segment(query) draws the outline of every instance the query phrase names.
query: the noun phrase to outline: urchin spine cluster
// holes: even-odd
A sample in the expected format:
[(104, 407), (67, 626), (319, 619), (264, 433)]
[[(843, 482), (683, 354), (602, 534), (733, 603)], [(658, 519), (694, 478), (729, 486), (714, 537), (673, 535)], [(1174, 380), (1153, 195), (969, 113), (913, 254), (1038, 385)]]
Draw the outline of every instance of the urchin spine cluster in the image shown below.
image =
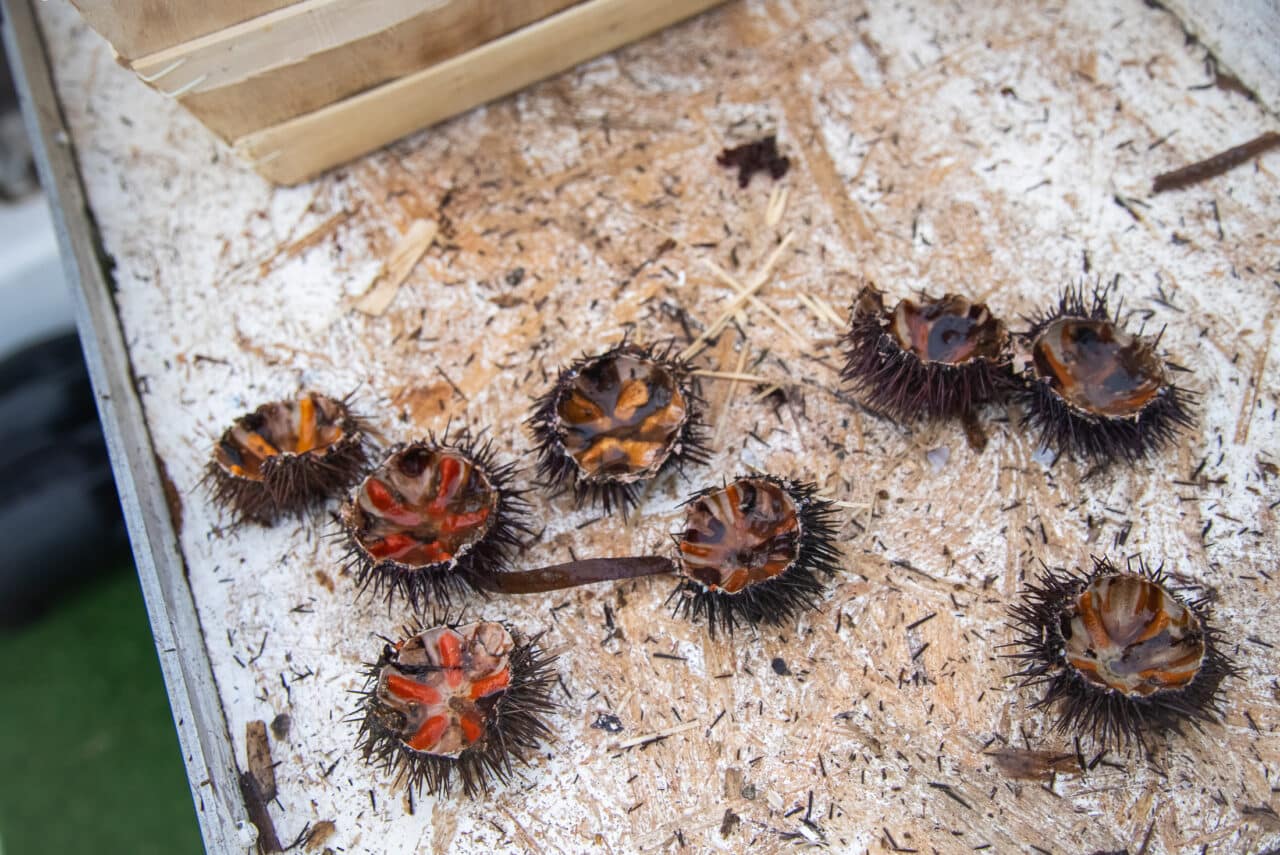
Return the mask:
[[(1164, 384), (1152, 401), (1133, 417), (1108, 417), (1087, 413), (1071, 405), (1051, 389), (1048, 381), (1035, 377), (1034, 367), (1028, 366), (1010, 386), (1009, 396), (1023, 407), (1022, 423), (1038, 433), (1042, 445), (1105, 465), (1120, 460), (1133, 463), (1168, 446), (1182, 430), (1195, 426), (1193, 409), (1195, 394), (1171, 382)], [(1066, 288), (1054, 308), (1027, 319), (1030, 328), (1020, 336), (1027, 343), (1032, 342), (1054, 322), (1065, 317), (1109, 323), (1122, 330), (1119, 305), (1113, 313), (1108, 306), (1108, 297), (1116, 279), (1108, 285), (1094, 287), (1088, 296), (1083, 284)], [(1164, 361), (1166, 373), (1176, 369)], [(1158, 346), (1158, 337), (1150, 346)]]
[[(668, 597), (668, 604), (674, 601), (673, 614), (695, 621), (705, 617), (713, 638), (718, 630), (732, 635), (737, 625), (777, 625), (789, 621), (804, 611), (815, 608), (825, 589), (825, 583), (838, 571), (839, 553), (836, 543), (835, 507), (833, 503), (818, 496), (817, 485), (786, 480), (769, 475), (753, 476), (772, 483), (787, 493), (795, 505), (800, 532), (797, 556), (789, 567), (779, 575), (732, 594), (711, 590), (692, 579), (684, 578)], [(716, 487), (700, 491), (686, 501), (687, 506), (723, 488)]]
[[(1044, 574), (1023, 591), (1018, 601), (1009, 608), (1015, 639), (1010, 645), (1019, 649), (1008, 656), (1023, 666), (1011, 676), (1021, 688), (1043, 687), (1042, 697), (1032, 704), (1033, 708), (1052, 710), (1054, 731), (1088, 736), (1102, 746), (1126, 747), (1147, 737), (1181, 732), (1183, 722), (1198, 728), (1221, 720), (1224, 678), (1238, 674), (1236, 666), (1224, 652), (1221, 632), (1210, 623), (1209, 600), (1194, 589), (1175, 587), (1162, 565), (1150, 568), (1140, 557), (1130, 558), (1124, 571), (1118, 569), (1105, 557), (1092, 556), (1092, 569), (1082, 572), (1045, 568)], [(1160, 690), (1147, 696), (1133, 696), (1089, 682), (1067, 661), (1062, 626), (1066, 611), (1094, 579), (1125, 573), (1139, 576), (1163, 588), (1199, 620), (1204, 644), (1204, 656), (1195, 677), (1184, 688)]]
[[(469, 799), (488, 793), (493, 782), (506, 783), (515, 774), (515, 764), (528, 765), (532, 752), (552, 735), (544, 718), (558, 707), (551, 699), (551, 691), (557, 680), (554, 657), (539, 649), (539, 635), (524, 641), (518, 633), (508, 628), (516, 643), (509, 656), (510, 683), (497, 700), (488, 719), (483, 737), (456, 757), (429, 754), (409, 748), (399, 735), (387, 729), (375, 712), (377, 684), (383, 667), (395, 661), (396, 651), (389, 639), (376, 663), (366, 663), (366, 682), (353, 718), (360, 722), (356, 747), (365, 761), (393, 776), (394, 785), (433, 795), (450, 793), (455, 777)], [(437, 619), (405, 630), (406, 639), (422, 632), (428, 627), (443, 624), (455, 629), (459, 624)]]
[(493, 521), (482, 538), (468, 546), (465, 551), (437, 564), (410, 568), (391, 559), (377, 559), (370, 555), (344, 520), (339, 536), (345, 539), (346, 550), (343, 559), (343, 571), (352, 573), (360, 593), (370, 593), (389, 602), (402, 597), (415, 611), (431, 606), (448, 606), (454, 597), (473, 590), (483, 591), (482, 579), (501, 573), (513, 554), (533, 532), (528, 523), (529, 506), (524, 497), (526, 491), (513, 487), (517, 463), (498, 463), (491, 436), (480, 440), (464, 429), (437, 438), (433, 433), (420, 442), (397, 445), (388, 452), (387, 461), (416, 446), (457, 454), (468, 458), (482, 472), (497, 493), (497, 504)]
[(901, 346), (890, 332), (882, 296), (870, 285), (859, 293), (850, 310), (850, 327), (841, 340), (846, 359), (840, 378), (863, 397), (870, 408), (901, 423), (906, 423), (919, 418), (938, 419), (966, 416), (982, 404), (1001, 401), (1007, 388), (1008, 354), (1005, 345), (1001, 358), (994, 361), (978, 356), (962, 364), (951, 364), (925, 361)]
[[(350, 487), (366, 469), (370, 458), (377, 450), (367, 418), (352, 410), (352, 394), (342, 399), (332, 399), (343, 414), (339, 423), (344, 435), (321, 454), (285, 451), (267, 458), (262, 465), (262, 478), (258, 480), (231, 473), (214, 457), (207, 465), (201, 483), (209, 491), (214, 504), (233, 512), (232, 526), (250, 522), (271, 525), (284, 518), (301, 516), (305, 511)], [(263, 405), (236, 420), (237, 424), (261, 420), (263, 411), (280, 403), (274, 402)], [(227, 442), (231, 429), (227, 429), (218, 442)]]
[[(527, 421), (536, 445), (538, 480), (546, 487), (571, 486), (576, 506), (590, 504), (609, 514), (616, 508), (624, 514), (637, 505), (643, 485), (671, 469), (682, 470), (685, 464), (704, 464), (709, 460), (708, 435), (702, 414), (705, 403), (692, 379), (693, 366), (690, 362), (679, 359), (674, 344), (642, 346), (625, 342), (603, 353), (581, 356), (560, 372), (551, 389), (535, 401), (533, 411)], [(671, 374), (685, 400), (687, 409), (686, 419), (668, 455), (657, 472), (643, 480), (596, 479), (585, 476), (564, 445), (558, 410), (562, 397), (582, 370), (594, 364), (623, 356), (660, 364)]]

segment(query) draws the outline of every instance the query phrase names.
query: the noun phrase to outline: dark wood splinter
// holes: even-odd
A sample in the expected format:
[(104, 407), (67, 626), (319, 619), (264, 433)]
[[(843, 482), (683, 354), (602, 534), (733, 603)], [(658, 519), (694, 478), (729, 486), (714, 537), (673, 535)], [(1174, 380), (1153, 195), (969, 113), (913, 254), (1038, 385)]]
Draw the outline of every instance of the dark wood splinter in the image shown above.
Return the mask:
[(1208, 158), (1175, 170), (1158, 175), (1153, 182), (1152, 193), (1157, 194), (1168, 190), (1179, 189), (1218, 176), (1280, 144), (1280, 132), (1266, 132), (1243, 144), (1233, 147)]
[(533, 594), (604, 582), (675, 573), (677, 568), (673, 560), (660, 556), (641, 556), (637, 557), (587, 559), (527, 570), (495, 572), (476, 579), (476, 586), (488, 592), (507, 594)]

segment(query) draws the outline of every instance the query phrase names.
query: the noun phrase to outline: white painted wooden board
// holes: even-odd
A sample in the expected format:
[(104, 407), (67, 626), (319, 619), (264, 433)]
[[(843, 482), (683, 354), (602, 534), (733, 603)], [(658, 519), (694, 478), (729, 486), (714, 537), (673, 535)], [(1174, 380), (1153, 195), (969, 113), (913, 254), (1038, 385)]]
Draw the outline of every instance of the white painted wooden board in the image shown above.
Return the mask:
[(1214, 3), (1196, 2), (1192, 0), (1167, 0), (1166, 6), (1176, 14), (1187, 30), (1201, 40), (1227, 66), (1225, 70), (1241, 80), (1273, 114), (1280, 114), (1280, 0), (1223, 0)]
[[(806, 814), (835, 851), (971, 851), (1046, 851), (1259, 852), (1280, 844), (1273, 789), (1277, 784), (1277, 467), (1278, 153), (1189, 190), (1149, 197), (1153, 175), (1278, 126), (1250, 100), (1204, 84), (1203, 48), (1186, 45), (1175, 19), (1140, 2), (964, 8), (951, 3), (739, 2), (415, 137), (307, 186), (275, 190), (236, 163), (196, 122), (115, 65), (107, 46), (57, 3), (40, 9), (91, 202), (116, 268), (118, 307), (157, 452), (182, 499), (180, 539), (236, 756), (244, 763), (244, 723), (289, 711), (294, 728), (275, 752), (280, 803), (271, 807), (282, 840), (321, 820), (334, 820), (333, 851), (530, 851), (789, 850)], [(682, 495), (749, 465), (819, 481), (853, 506), (842, 528), (845, 566), (827, 601), (793, 630), (741, 634), (730, 646), (668, 615), (660, 579), (520, 600), (471, 601), (472, 614), (501, 617), (564, 648), (559, 740), (520, 780), (485, 802), (404, 798), (350, 754), (355, 731), (343, 722), (358, 667), (408, 615), (354, 597), (323, 524), (224, 534), (196, 484), (214, 436), (239, 412), (302, 387), (359, 392), (387, 434), (405, 438), (459, 419), (490, 427), (507, 455), (529, 453), (521, 418), (555, 366), (635, 325), (644, 337), (680, 336), (676, 307), (707, 323), (732, 294), (704, 266), (713, 260), (745, 280), (787, 231), (795, 241), (760, 298), (811, 342), (810, 360), (755, 309), (745, 309), (746, 371), (804, 384), (803, 405), (775, 410), (746, 387), (706, 386), (721, 443), (711, 465), (658, 483), (628, 525), (542, 498), (547, 527), (527, 562), (657, 547), (679, 520)], [(864, 274), (898, 297), (922, 287), (969, 291), (1015, 323), (1082, 276), (1086, 257), (1091, 275), (1120, 275), (1127, 306), (1155, 330), (1203, 397), (1200, 427), (1166, 458), (1080, 482), (1085, 469), (1065, 459), (1052, 466), (1013, 422), (990, 424), (991, 444), (976, 456), (954, 426), (905, 431), (835, 400), (836, 327), (804, 307), (801, 293), (844, 307)], [(1116, 754), (1085, 777), (1058, 777), (1051, 790), (1005, 778), (981, 750), (993, 739), (1055, 751), (1068, 747), (1003, 679), (1004, 606), (1035, 567), (1139, 550), (1208, 585), (1245, 677), (1231, 683), (1225, 724), (1168, 743), (1155, 762)], [(792, 160), (787, 207), (775, 227), (765, 221), (771, 187), (760, 177), (745, 192), (713, 162), (720, 147), (773, 130)], [(352, 310), (407, 223), (438, 218), (443, 232), (382, 318)], [(628, 738), (695, 720), (700, 726), (642, 750), (609, 751), (610, 735), (589, 725), (602, 710), (618, 714)], [(706, 358), (707, 367), (733, 371), (741, 359), (731, 334)], [(656, 255), (665, 237), (641, 223), (656, 222), (688, 244)], [(727, 809), (742, 819), (726, 838), (720, 832)], [(607, 602), (622, 636), (603, 628)], [(968, 807), (929, 784), (949, 784)]]

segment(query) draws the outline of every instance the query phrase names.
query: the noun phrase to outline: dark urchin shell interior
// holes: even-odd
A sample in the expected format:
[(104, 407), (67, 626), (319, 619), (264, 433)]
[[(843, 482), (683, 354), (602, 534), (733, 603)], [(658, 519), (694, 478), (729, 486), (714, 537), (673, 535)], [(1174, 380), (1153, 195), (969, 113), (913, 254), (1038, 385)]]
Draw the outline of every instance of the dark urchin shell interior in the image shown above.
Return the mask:
[[(923, 361), (915, 354), (903, 348), (889, 331), (882, 299), (869, 285), (856, 298), (850, 310), (850, 327), (841, 340), (846, 360), (840, 378), (863, 398), (868, 407), (901, 423), (919, 419), (938, 419), (964, 416), (982, 404), (1001, 400), (1006, 389), (1007, 357), (994, 362), (981, 356), (959, 365)], [(873, 300), (864, 300), (873, 293)]]
[[(673, 614), (696, 621), (705, 617), (712, 636), (719, 630), (732, 635), (737, 625), (779, 625), (791, 621), (804, 611), (816, 608), (825, 588), (825, 582), (838, 571), (840, 554), (836, 544), (836, 509), (831, 502), (818, 496), (816, 485), (791, 481), (767, 475), (751, 475), (775, 484), (785, 491), (795, 504), (801, 529), (798, 554), (793, 563), (780, 575), (733, 594), (710, 590), (692, 579), (684, 578), (668, 597), (668, 604), (674, 600)], [(689, 498), (684, 504), (689, 505), (721, 488), (708, 488)]]
[[(363, 474), (376, 447), (367, 419), (351, 410), (352, 395), (333, 400), (342, 408), (343, 437), (327, 449), (323, 455), (283, 453), (269, 459), (263, 466), (263, 479), (259, 481), (233, 475), (212, 458), (208, 463), (201, 483), (209, 490), (213, 501), (234, 514), (232, 526), (250, 522), (271, 525), (286, 517), (299, 517), (308, 509), (349, 488)], [(277, 402), (271, 402), (238, 419), (250, 418)]]
[[(1121, 460), (1131, 463), (1164, 449), (1185, 429), (1193, 428), (1196, 422), (1193, 412), (1195, 394), (1170, 382), (1165, 384), (1154, 399), (1135, 417), (1113, 418), (1086, 413), (1072, 406), (1051, 389), (1048, 383), (1036, 377), (1033, 367), (1028, 366), (1011, 386), (1010, 397), (1023, 406), (1022, 423), (1038, 433), (1041, 445), (1104, 465)], [(1120, 328), (1120, 306), (1113, 313), (1108, 307), (1108, 297), (1117, 280), (1108, 285), (1095, 287), (1087, 297), (1084, 285), (1067, 288), (1060, 297), (1057, 306), (1030, 319), (1030, 328), (1021, 336), (1026, 343), (1033, 342), (1052, 322), (1065, 317), (1109, 322)], [(1176, 369), (1165, 362), (1166, 373)]]
[[(466, 796), (473, 798), (489, 792), (492, 782), (505, 783), (513, 776), (516, 764), (527, 765), (539, 744), (552, 736), (544, 717), (557, 708), (550, 695), (557, 678), (553, 657), (538, 649), (539, 635), (525, 641), (511, 627), (507, 628), (517, 643), (510, 653), (511, 683), (496, 703), (482, 741), (466, 749), (456, 758), (428, 754), (409, 749), (397, 735), (384, 729), (370, 708), (381, 669), (395, 658), (395, 650), (388, 641), (377, 662), (366, 664), (366, 683), (353, 718), (361, 722), (356, 746), (365, 761), (394, 776), (395, 785), (430, 794), (447, 794), (456, 778)], [(404, 630), (406, 639), (442, 622), (455, 629), (459, 624), (435, 621)]]
[[(692, 377), (693, 364), (679, 359), (673, 343), (657, 346), (643, 346), (625, 342), (600, 354), (582, 356), (560, 372), (552, 388), (535, 402), (533, 411), (527, 421), (533, 435), (538, 457), (537, 478), (546, 488), (571, 487), (576, 505), (590, 504), (607, 514), (618, 508), (624, 515), (637, 504), (644, 484), (671, 469), (682, 469), (685, 464), (704, 464), (708, 461), (707, 431), (703, 418), (704, 402)], [(574, 378), (585, 368), (595, 363), (620, 356), (628, 356), (664, 365), (676, 381), (686, 401), (687, 416), (672, 452), (651, 479), (627, 483), (615, 480), (586, 478), (564, 447), (559, 422), (558, 405)]]
[(391, 602), (402, 597), (415, 611), (431, 606), (447, 606), (455, 596), (482, 589), (477, 580), (502, 572), (512, 553), (533, 533), (528, 523), (529, 506), (522, 491), (513, 487), (517, 465), (513, 463), (499, 463), (490, 438), (478, 439), (465, 429), (439, 438), (430, 434), (426, 440), (398, 445), (390, 450), (386, 459), (415, 447), (458, 453), (469, 458), (485, 475), (497, 493), (498, 499), (494, 521), (485, 536), (471, 545), (465, 553), (440, 563), (421, 567), (410, 567), (389, 559), (378, 560), (369, 554), (342, 521), (339, 535), (345, 539), (346, 551), (343, 561), (343, 572), (351, 572), (361, 593), (370, 592)]
[[(1024, 590), (1009, 611), (1016, 639), (1008, 645), (1020, 649), (1009, 656), (1023, 666), (1010, 677), (1019, 680), (1019, 687), (1043, 687), (1043, 695), (1032, 708), (1052, 710), (1054, 730), (1090, 737), (1101, 746), (1127, 747), (1131, 742), (1143, 743), (1145, 737), (1181, 732), (1184, 722), (1198, 728), (1220, 721), (1224, 696), (1221, 684), (1226, 677), (1238, 674), (1237, 668), (1223, 651), (1222, 634), (1211, 624), (1207, 599), (1194, 589), (1175, 586), (1160, 566), (1151, 569), (1141, 558), (1130, 558), (1125, 571), (1118, 570), (1108, 559), (1094, 556), (1092, 569), (1086, 572), (1046, 568), (1043, 576)], [(1089, 683), (1065, 658), (1065, 643), (1060, 626), (1063, 612), (1095, 578), (1122, 573), (1140, 574), (1175, 596), (1200, 622), (1205, 646), (1202, 664), (1194, 679), (1183, 688), (1162, 690), (1146, 697), (1130, 696)]]

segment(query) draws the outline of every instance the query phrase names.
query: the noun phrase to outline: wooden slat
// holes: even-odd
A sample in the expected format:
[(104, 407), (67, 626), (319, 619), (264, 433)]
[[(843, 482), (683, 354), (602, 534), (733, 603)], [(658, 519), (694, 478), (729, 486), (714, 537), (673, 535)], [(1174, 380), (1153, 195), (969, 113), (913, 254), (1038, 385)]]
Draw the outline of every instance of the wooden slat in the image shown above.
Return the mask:
[(550, 76), (723, 2), (719, 0), (591, 0), (444, 62), (359, 95), (245, 137), (236, 143), (236, 150), (266, 178), (284, 184), (297, 183), (412, 132)]
[(576, 4), (584, 0), (439, 0), (427, 5), (418, 0), (313, 0), (138, 61), (133, 69), (164, 92), (180, 92), (182, 103), (224, 139), (231, 140), (313, 111), (379, 85), (427, 68)]
[(71, 0), (90, 26), (106, 38), (122, 58), (132, 60), (208, 34), (290, 5), (297, 0), (211, 0), (207, 3), (188, 0)]

